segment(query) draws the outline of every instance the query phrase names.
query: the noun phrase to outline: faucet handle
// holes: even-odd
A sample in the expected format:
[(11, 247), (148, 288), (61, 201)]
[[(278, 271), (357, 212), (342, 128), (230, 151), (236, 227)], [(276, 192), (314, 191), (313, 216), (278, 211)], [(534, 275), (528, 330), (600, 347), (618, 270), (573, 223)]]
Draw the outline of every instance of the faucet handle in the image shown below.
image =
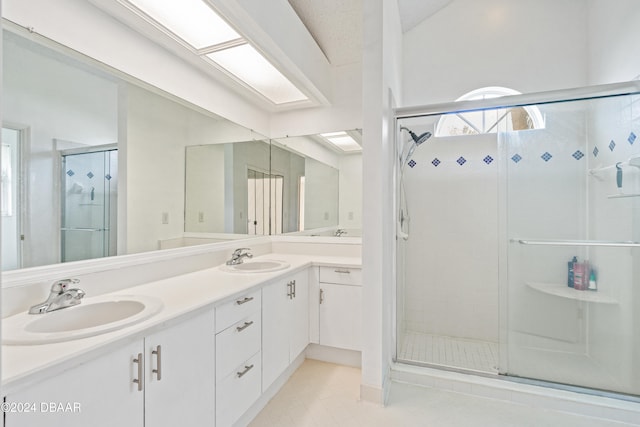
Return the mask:
[(72, 278), (74, 279), (65, 279), (54, 282), (51, 288), (51, 292), (54, 293), (60, 293), (64, 292), (67, 288), (69, 284), (75, 284), (80, 282), (80, 280), (78, 279)]
[(234, 254), (238, 254), (238, 255), (242, 253), (244, 251), (249, 251), (252, 249), (250, 248), (239, 248), (234, 251)]

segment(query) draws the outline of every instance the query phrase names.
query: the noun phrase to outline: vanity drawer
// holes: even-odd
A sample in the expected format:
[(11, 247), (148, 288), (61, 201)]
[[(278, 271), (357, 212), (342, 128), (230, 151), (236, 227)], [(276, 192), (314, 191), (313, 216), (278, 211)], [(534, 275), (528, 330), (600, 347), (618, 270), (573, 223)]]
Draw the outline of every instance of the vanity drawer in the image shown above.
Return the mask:
[(221, 332), (216, 335), (216, 379), (219, 380), (225, 377), (241, 362), (247, 359), (260, 350), (261, 342), (261, 317), (260, 312), (256, 312)]
[(237, 419), (247, 411), (251, 406), (261, 395), (261, 354), (259, 351), (249, 359), (242, 363), (236, 366), (230, 374), (219, 382), (216, 387), (216, 427), (221, 427), (232, 426)]
[(319, 281), (323, 283), (329, 283), (360, 286), (362, 285), (362, 274), (360, 268), (336, 267), (320, 267), (319, 276)]
[(216, 316), (215, 324), (217, 333), (226, 329), (230, 326), (238, 322), (242, 319), (260, 310), (261, 306), (261, 290), (259, 289), (242, 295), (231, 301), (216, 308), (215, 312)]

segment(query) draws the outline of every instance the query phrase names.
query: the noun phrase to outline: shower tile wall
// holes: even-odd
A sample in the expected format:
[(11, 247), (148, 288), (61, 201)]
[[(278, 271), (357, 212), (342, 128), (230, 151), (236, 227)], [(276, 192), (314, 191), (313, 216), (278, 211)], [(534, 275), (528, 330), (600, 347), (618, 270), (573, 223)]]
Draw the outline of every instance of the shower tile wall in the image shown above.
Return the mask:
[[(640, 250), (621, 248), (591, 248), (589, 255), (590, 261), (597, 270), (599, 292), (606, 293), (621, 302), (613, 306), (594, 305), (589, 312), (589, 343), (588, 354), (615, 381), (631, 392), (640, 393), (640, 372), (634, 362), (640, 355), (640, 344), (631, 338), (638, 336), (637, 326), (640, 310), (640, 291), (637, 286), (640, 273)], [(609, 198), (614, 194), (640, 194), (640, 168), (622, 166), (622, 188), (617, 187), (615, 167), (589, 178), (590, 190), (590, 238), (596, 240), (640, 241), (640, 197), (620, 198)], [(640, 156), (640, 96), (628, 96), (603, 100), (595, 104), (591, 113), (589, 147), (589, 169), (595, 169), (611, 166), (635, 156)]]
[(413, 153), (414, 167), (405, 167), (405, 180), (408, 209), (410, 216), (409, 239), (406, 243), (405, 281), (404, 298), (405, 307), (404, 326), (408, 331), (497, 342), (499, 329), (498, 324), (498, 199), (496, 139), (494, 135), (433, 138)]

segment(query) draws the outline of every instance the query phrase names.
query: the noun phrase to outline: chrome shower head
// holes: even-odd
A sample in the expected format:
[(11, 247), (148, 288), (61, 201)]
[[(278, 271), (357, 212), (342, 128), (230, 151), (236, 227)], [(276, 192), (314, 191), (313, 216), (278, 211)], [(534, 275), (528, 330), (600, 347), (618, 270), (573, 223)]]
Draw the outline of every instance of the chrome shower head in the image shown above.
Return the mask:
[(412, 139), (413, 143), (409, 149), (407, 154), (403, 159), (401, 155), (401, 163), (403, 164), (409, 161), (412, 155), (416, 148), (431, 137), (432, 133), (428, 131), (425, 132), (420, 135), (416, 135), (413, 131), (405, 127), (399, 128), (408, 132)]

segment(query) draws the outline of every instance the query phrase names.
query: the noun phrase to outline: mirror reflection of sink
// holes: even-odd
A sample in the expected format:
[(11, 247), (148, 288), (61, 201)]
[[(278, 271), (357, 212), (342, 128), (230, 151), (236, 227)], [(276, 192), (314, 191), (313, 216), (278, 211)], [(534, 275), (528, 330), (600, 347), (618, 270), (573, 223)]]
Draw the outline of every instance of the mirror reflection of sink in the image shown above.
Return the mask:
[(160, 311), (164, 305), (159, 299), (147, 296), (111, 295), (107, 295), (86, 299), (79, 305), (42, 314), (29, 314), (25, 312), (2, 319), (2, 344), (7, 345), (31, 345), (67, 341), (101, 334), (129, 326), (147, 319)]
[(288, 268), (290, 265), (288, 262), (279, 260), (254, 260), (252, 261), (246, 261), (240, 264), (232, 265), (225, 265), (221, 266), (221, 270), (229, 272), (246, 273), (262, 273), (278, 271)]

